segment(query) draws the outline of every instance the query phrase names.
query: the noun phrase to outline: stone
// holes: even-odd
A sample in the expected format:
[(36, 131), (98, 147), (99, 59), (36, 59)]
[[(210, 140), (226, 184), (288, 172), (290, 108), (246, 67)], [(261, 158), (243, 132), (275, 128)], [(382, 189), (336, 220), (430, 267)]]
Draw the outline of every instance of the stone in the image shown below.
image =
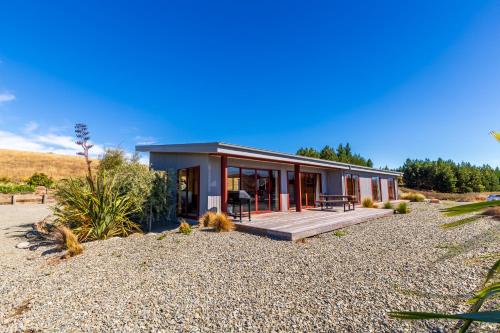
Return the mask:
[(32, 245), (28, 242), (21, 242), (17, 244), (16, 247), (17, 248), (22, 249), (26, 249), (30, 247)]

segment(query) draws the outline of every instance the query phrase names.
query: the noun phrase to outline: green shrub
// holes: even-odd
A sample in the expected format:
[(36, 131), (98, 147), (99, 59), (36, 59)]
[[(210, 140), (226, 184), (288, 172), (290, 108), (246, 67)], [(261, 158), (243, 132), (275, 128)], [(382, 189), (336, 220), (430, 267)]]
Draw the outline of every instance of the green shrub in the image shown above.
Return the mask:
[(393, 206), (391, 202), (388, 201), (384, 203), (384, 208), (387, 209), (393, 209)]
[(364, 199), (363, 198), (362, 205), (363, 207), (368, 208), (373, 208), (374, 204), (372, 199), (368, 197)]
[(405, 200), (409, 200), (413, 202), (422, 202), (425, 200), (425, 196), (422, 194), (414, 192), (409, 192), (411, 193), (402, 193), (400, 196), (400, 198)]
[(36, 186), (43, 186), (47, 188), (51, 188), (54, 184), (54, 180), (50, 177), (43, 173), (35, 173), (25, 182), (29, 185)]
[(180, 223), (179, 230), (179, 232), (185, 235), (188, 235), (192, 233), (192, 229), (190, 225), (186, 220), (182, 219)]
[(169, 176), (164, 172), (150, 170), (148, 166), (140, 163), (138, 158), (135, 154), (132, 158), (127, 159), (124, 152), (119, 149), (108, 149), (101, 158), (98, 170), (98, 175), (105, 174), (114, 176), (116, 179), (116, 189), (122, 194), (127, 194), (138, 211), (130, 218), (137, 223), (144, 223), (151, 218), (157, 220), (163, 217), (172, 220), (175, 212), (175, 193), (171, 192), (175, 189), (174, 178)]
[(25, 193), (34, 192), (35, 188), (34, 186), (25, 184), (24, 184), (23, 184), (3, 183), (5, 184), (0, 184), (0, 193), (6, 194), (21, 193)]
[(401, 214), (405, 214), (409, 213), (409, 209), (407, 204), (406, 202), (402, 202), (397, 206), (396, 211)]
[(134, 232), (140, 231), (139, 225), (131, 220), (131, 217), (140, 212), (140, 207), (136, 206), (130, 193), (121, 193), (119, 190), (116, 176), (106, 176), (104, 173), (96, 178), (94, 192), (91, 188), (89, 182), (84, 179), (76, 178), (62, 181), (58, 184), (56, 193), (55, 195), (58, 203), (53, 209), (57, 224), (63, 224), (71, 228), (80, 241), (85, 241), (101, 239), (105, 239), (116, 236), (126, 236)]

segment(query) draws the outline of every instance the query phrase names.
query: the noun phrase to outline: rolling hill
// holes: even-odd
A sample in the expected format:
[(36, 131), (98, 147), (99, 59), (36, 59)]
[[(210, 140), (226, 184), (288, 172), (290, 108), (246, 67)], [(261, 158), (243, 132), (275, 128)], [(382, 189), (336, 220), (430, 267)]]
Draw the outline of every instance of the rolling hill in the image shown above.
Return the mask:
[(82, 156), (74, 156), (62, 155), (51, 153), (45, 153), (10, 150), (0, 149), (0, 178), (5, 177), (13, 181), (21, 181), (26, 179), (36, 172), (42, 172), (52, 177), (57, 180), (73, 176), (81, 176), (85, 175), (85, 162)]

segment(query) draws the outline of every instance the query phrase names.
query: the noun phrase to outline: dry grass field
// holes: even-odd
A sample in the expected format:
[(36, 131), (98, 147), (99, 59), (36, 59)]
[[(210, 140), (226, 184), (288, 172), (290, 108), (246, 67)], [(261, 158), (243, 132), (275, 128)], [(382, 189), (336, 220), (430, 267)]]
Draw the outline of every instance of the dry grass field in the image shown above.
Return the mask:
[(430, 191), (419, 190), (411, 189), (400, 187), (401, 192), (411, 192), (420, 193), (424, 195), (425, 197), (430, 199), (433, 198), (441, 200), (448, 200), (461, 202), (465, 202), (484, 201), (491, 194), (495, 194), (499, 192), (492, 192), (470, 193), (445, 193)]
[(62, 179), (71, 176), (81, 176), (85, 175), (85, 163), (83, 157), (75, 156), (60, 155), (51, 153), (42, 153), (0, 149), (0, 178), (5, 177), (13, 181), (21, 181), (26, 179), (36, 172), (42, 172), (52, 177), (56, 180)]

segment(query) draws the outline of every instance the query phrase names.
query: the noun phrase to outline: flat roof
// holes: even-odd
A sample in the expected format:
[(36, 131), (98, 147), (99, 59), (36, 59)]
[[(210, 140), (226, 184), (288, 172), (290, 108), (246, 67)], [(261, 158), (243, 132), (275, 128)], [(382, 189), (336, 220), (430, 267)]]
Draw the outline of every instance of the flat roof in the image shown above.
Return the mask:
[(210, 142), (206, 143), (167, 144), (161, 145), (136, 145), (136, 151), (142, 152), (165, 153), (181, 153), (204, 154), (229, 155), (232, 157), (237, 157), (253, 159), (263, 159), (271, 161), (292, 164), (303, 164), (313, 166), (328, 168), (333, 168), (365, 172), (372, 172), (382, 174), (397, 176), (401, 176), (403, 173), (398, 172), (373, 168), (351, 164), (292, 154), (284, 153), (261, 149), (226, 143), (220, 142)]

